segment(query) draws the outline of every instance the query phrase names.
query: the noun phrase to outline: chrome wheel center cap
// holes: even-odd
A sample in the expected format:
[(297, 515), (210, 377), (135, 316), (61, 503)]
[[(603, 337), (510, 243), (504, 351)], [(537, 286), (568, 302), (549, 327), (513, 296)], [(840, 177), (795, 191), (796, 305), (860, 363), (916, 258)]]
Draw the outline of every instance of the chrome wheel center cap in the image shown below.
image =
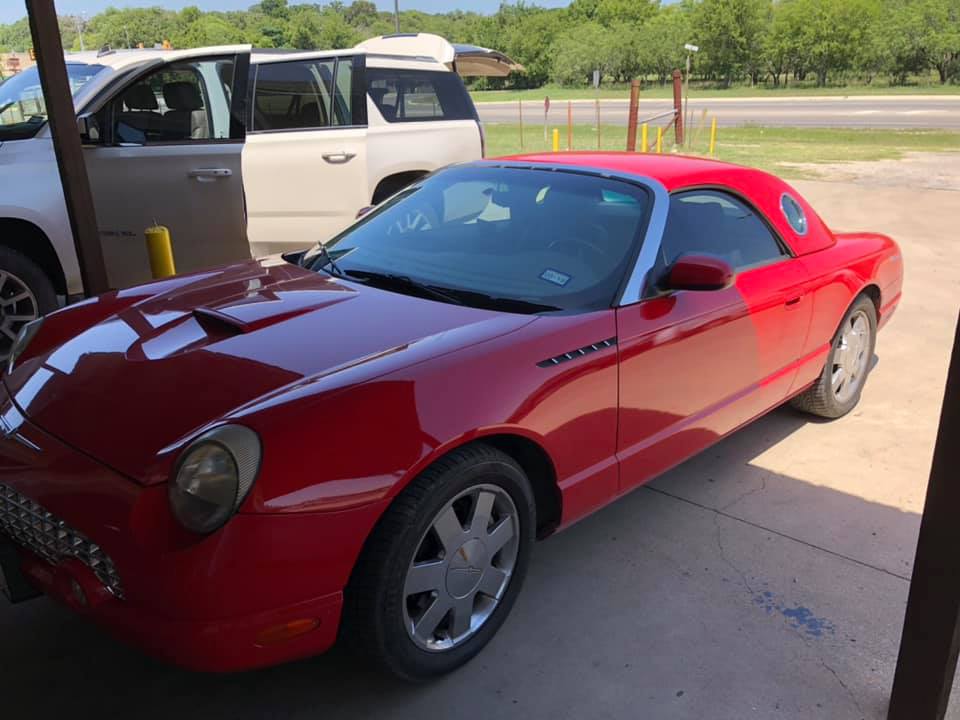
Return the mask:
[(487, 551), (483, 542), (478, 539), (471, 539), (466, 542), (455, 552), (450, 560), (446, 575), (446, 587), (451, 596), (458, 599), (470, 595), (478, 586), (483, 576), (484, 569), (488, 564)]

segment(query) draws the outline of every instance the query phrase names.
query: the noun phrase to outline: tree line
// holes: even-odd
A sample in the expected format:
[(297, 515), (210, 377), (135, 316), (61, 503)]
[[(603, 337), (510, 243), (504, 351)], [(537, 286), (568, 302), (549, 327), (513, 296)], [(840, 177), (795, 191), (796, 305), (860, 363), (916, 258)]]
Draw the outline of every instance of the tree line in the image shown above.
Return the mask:
[[(673, 69), (685, 65), (687, 42), (700, 47), (694, 58), (694, 76), (724, 86), (739, 82), (780, 86), (799, 82), (823, 85), (884, 78), (892, 84), (904, 84), (916, 76), (939, 79), (941, 83), (960, 82), (960, 0), (688, 0), (665, 5), (656, 0), (575, 0), (562, 9), (545, 9), (522, 1), (503, 5), (492, 15), (458, 11), (435, 14), (403, 10), (400, 20), (403, 32), (432, 32), (454, 41), (500, 49), (524, 65), (526, 71), (502, 80), (484, 80), (479, 84), (490, 87), (538, 87), (548, 82), (574, 86), (587, 84), (596, 68), (606, 82), (624, 82), (637, 76), (665, 82)], [(82, 37), (86, 48), (153, 46), (167, 39), (175, 47), (246, 43), (265, 48), (332, 49), (350, 47), (367, 37), (394, 32), (393, 13), (381, 12), (368, 0), (289, 5), (287, 0), (264, 0), (245, 11), (209, 12), (190, 6), (178, 12), (161, 8), (108, 9), (88, 19), (66, 16), (60, 18), (64, 47), (79, 51)], [(31, 44), (27, 20), (0, 26), (0, 51), (25, 51)]]

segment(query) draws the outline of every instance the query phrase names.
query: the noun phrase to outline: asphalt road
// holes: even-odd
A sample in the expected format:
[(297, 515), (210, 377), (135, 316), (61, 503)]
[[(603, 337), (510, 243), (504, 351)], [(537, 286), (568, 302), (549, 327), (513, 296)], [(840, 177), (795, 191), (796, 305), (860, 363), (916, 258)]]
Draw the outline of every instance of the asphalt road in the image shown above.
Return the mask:
[[(960, 96), (859, 96), (855, 97), (725, 98), (690, 99), (690, 110), (697, 118), (704, 109), (717, 117), (718, 125), (727, 127), (749, 124), (773, 126), (868, 128), (928, 128), (960, 130)], [(482, 121), (492, 123), (518, 123), (518, 107), (516, 102), (484, 102), (477, 105)], [(601, 124), (627, 125), (628, 100), (601, 100)], [(573, 101), (574, 124), (596, 124), (594, 101)], [(665, 99), (640, 99), (640, 120), (672, 109), (672, 101)], [(542, 123), (542, 100), (524, 101), (524, 122)], [(554, 101), (547, 122), (557, 125), (566, 124), (566, 101)]]

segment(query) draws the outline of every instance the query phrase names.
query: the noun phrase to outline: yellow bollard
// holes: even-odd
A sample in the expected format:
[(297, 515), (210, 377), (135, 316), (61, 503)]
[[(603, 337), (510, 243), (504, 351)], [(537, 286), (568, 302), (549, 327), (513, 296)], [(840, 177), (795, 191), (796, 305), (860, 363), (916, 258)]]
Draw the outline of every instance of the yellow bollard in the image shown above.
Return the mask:
[(559, 152), (559, 132), (558, 128), (554, 128), (552, 134), (552, 138), (553, 152)]
[(712, 158), (715, 154), (715, 150), (717, 130), (717, 121), (716, 117), (712, 118), (711, 127), (709, 149), (709, 154)]
[(663, 128), (659, 126), (657, 128), (656, 151), (657, 154), (661, 154), (662, 152)]
[(148, 228), (144, 231), (147, 243), (147, 247), (152, 276), (156, 279), (165, 278), (176, 274), (170, 234), (168, 228), (159, 225)]
[(643, 122), (642, 126), (641, 139), (641, 151), (644, 153), (650, 152), (649, 151), (648, 124)]

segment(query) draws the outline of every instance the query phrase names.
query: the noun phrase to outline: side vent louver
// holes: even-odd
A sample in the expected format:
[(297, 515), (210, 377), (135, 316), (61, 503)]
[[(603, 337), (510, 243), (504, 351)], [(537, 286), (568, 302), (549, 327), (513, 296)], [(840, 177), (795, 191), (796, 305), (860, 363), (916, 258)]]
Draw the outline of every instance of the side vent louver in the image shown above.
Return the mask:
[(552, 367), (568, 361), (573, 360), (616, 345), (617, 341), (617, 337), (612, 337), (547, 359), (537, 363), (538, 367), (547, 368)]

